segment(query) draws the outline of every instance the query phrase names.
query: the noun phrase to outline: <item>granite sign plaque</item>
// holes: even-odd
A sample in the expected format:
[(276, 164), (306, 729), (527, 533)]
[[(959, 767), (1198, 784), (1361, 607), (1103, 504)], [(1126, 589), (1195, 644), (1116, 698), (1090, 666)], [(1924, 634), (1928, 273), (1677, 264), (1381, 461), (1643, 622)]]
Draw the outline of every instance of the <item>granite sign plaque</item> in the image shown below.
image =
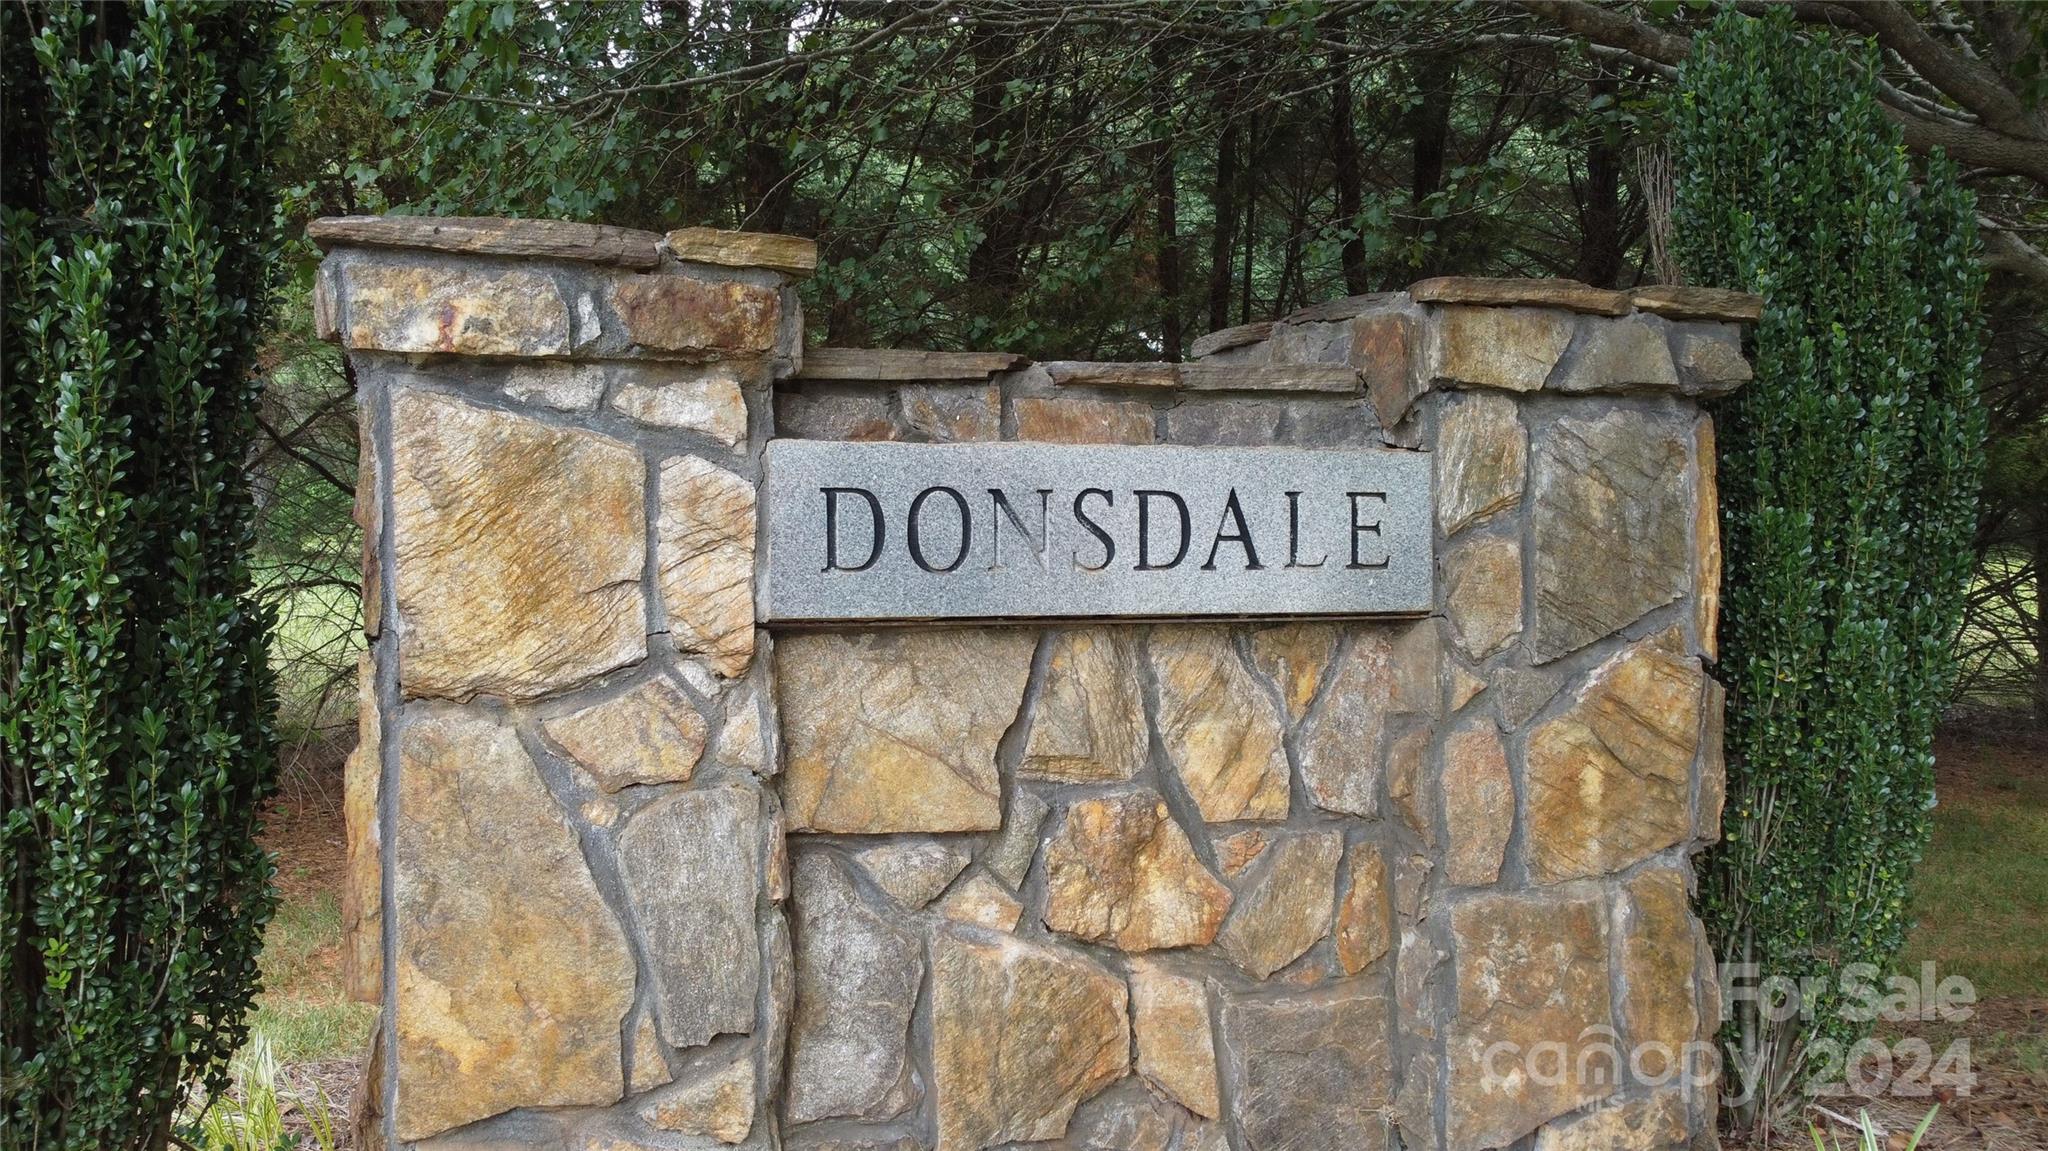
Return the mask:
[(767, 444), (761, 502), (765, 578), (758, 583), (760, 617), (770, 623), (1122, 617), (1160, 618), (1415, 615), (1432, 608), (1431, 466), (1427, 454), (1398, 450), (1055, 445), (1034, 443), (908, 444), (783, 439)]

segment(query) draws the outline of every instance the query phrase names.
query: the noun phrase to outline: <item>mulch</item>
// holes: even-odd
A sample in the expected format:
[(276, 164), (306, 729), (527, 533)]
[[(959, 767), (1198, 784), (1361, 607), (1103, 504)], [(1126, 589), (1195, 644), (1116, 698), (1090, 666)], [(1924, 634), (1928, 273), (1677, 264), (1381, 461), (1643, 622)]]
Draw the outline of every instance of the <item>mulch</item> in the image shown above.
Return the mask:
[[(345, 832), (343, 810), (343, 764), (353, 742), (338, 735), (282, 748), (279, 790), (266, 811), (260, 842), (277, 856), (278, 868), (275, 883), (283, 902), (305, 901), (341, 891), (345, 864)], [(353, 727), (344, 734), (353, 737)]]

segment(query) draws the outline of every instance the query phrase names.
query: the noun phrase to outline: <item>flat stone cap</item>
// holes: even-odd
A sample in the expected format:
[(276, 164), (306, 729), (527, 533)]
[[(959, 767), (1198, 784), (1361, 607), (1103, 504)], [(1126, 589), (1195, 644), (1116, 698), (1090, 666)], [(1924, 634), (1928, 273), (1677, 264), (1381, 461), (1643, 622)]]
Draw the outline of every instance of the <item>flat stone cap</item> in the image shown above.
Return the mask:
[(1021, 355), (997, 352), (943, 352), (908, 349), (866, 349), (818, 347), (807, 349), (795, 379), (817, 381), (884, 382), (921, 381), (963, 381), (984, 380), (996, 374), (1029, 364), (1029, 359)]
[(1346, 364), (1291, 363), (1250, 365), (1208, 363), (1055, 361), (1042, 364), (1054, 384), (1116, 389), (1262, 392), (1277, 391), (1343, 393), (1359, 391), (1361, 384), (1360, 372)]
[(662, 241), (664, 249), (679, 260), (733, 267), (765, 268), (796, 278), (807, 278), (815, 273), (818, 261), (816, 241), (789, 235), (722, 230), (702, 227), (690, 227), (670, 231)]
[(818, 256), (815, 241), (793, 236), (690, 227), (663, 234), (598, 224), (484, 217), (391, 216), (322, 217), (308, 225), (307, 234), (324, 252), (343, 246), (439, 251), (457, 254), (552, 259), (618, 266), (641, 271), (657, 269), (665, 252), (678, 260), (738, 268), (761, 268), (799, 279), (815, 274)]
[(1621, 291), (1597, 288), (1574, 280), (1466, 277), (1436, 277), (1416, 282), (1408, 292), (1417, 303), (1551, 308), (1616, 318), (1640, 310), (1672, 319), (1754, 323), (1762, 314), (1762, 297), (1725, 289), (1671, 285), (1652, 285)]
[(1269, 338), (1275, 327), (1274, 321), (1259, 321), (1210, 332), (1194, 340), (1189, 349), (1189, 358), (1200, 359), (1224, 350), (1256, 343)]
[(1757, 295), (1725, 289), (1676, 285), (1653, 285), (1631, 289), (1629, 296), (1636, 309), (1674, 319), (1754, 323), (1762, 317), (1763, 298)]
[(552, 220), (528, 220), (482, 217), (351, 216), (321, 218), (308, 225), (307, 234), (324, 252), (342, 246), (429, 250), (463, 254), (559, 259), (647, 270), (659, 265), (660, 234), (604, 225)]
[(1626, 293), (1593, 287), (1577, 281), (1561, 279), (1488, 278), (1474, 277), (1434, 277), (1417, 282), (1409, 288), (1409, 296), (1418, 303), (1546, 307), (1604, 316), (1627, 315), (1632, 306)]

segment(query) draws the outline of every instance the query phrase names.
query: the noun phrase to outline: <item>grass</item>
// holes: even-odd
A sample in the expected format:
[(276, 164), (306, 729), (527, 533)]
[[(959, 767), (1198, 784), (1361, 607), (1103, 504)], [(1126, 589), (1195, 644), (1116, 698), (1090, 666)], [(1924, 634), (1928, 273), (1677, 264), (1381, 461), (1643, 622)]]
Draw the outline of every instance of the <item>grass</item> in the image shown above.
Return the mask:
[(1974, 1056), (1987, 1063), (2015, 1068), (2037, 1079), (2048, 1082), (2048, 1034), (2028, 1034), (2005, 1030), (1995, 1030), (1986, 1034), (1980, 1033), (1973, 1036)]
[(341, 918), (336, 896), (329, 891), (302, 898), (285, 898), (267, 931), (261, 961), (265, 990), (259, 997), (252, 1028), (268, 1039), (277, 1061), (287, 1065), (360, 1055), (367, 1042), (375, 1015), (374, 1006), (349, 1001), (341, 995), (339, 965)]
[(1903, 955), (1902, 969), (1914, 972), (1922, 961), (1936, 961), (1942, 973), (1961, 974), (1974, 982), (1979, 998), (2048, 995), (2048, 879), (2048, 770), (2038, 749), (1971, 746), (1972, 770), (1966, 775), (1944, 776), (1931, 847), (1919, 871), (1914, 901), (1918, 921)]
[[(1880, 1133), (1880, 1127), (1867, 1112), (1858, 1112), (1853, 1125), (1855, 1151), (1886, 1151), (1893, 1146), (1902, 1151), (1916, 1151), (1939, 1112), (1937, 1107), (1927, 1113), (1912, 1132), (1899, 1143)], [(1847, 1151), (1850, 1145), (1842, 1143), (1842, 1136), (1837, 1132), (1825, 1132), (1817, 1125), (1810, 1125), (1809, 1132), (1815, 1151)]]
[[(1977, 1005), (1968, 1019), (1887, 1022), (1877, 1029), (1882, 1040), (1923, 1039), (1936, 1054), (1947, 1055), (1962, 1041), (1974, 1087), (1948, 1099), (1926, 1145), (1930, 1150), (2017, 1151), (2048, 1144), (2048, 984), (2048, 952), (2039, 941), (2048, 935), (2048, 740), (2037, 733), (1958, 725), (1936, 742), (1938, 805), (1932, 842), (1919, 870), (1912, 905), (1918, 921), (1893, 971), (1916, 976), (1923, 962), (1935, 962), (1938, 977), (1960, 975), (1973, 983)], [(1911, 1096), (1873, 1099), (1871, 1105), (1894, 1132), (1912, 1128), (1930, 1100)]]

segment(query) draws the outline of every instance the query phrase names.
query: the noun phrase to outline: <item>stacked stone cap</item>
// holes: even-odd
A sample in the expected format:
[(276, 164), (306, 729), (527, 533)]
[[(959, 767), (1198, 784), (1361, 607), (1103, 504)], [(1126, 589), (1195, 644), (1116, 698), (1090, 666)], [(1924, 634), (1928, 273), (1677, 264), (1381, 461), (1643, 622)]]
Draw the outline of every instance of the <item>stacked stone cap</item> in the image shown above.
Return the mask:
[(352, 216), (322, 218), (309, 224), (306, 234), (325, 252), (348, 246), (442, 251), (450, 253), (567, 260), (651, 270), (659, 266), (664, 254), (681, 261), (732, 267), (759, 267), (802, 279), (816, 273), (817, 253), (815, 241), (793, 236), (691, 227), (662, 234), (611, 226), (564, 221), (466, 217)]
[(459, 254), (567, 260), (651, 270), (660, 264), (661, 234), (609, 226), (550, 220), (523, 220), (483, 217), (350, 216), (322, 218), (308, 224), (307, 234), (325, 253), (343, 247), (429, 250)]
[[(1725, 396), (1752, 377), (1741, 347), (1741, 326), (1761, 317), (1761, 297), (1719, 289), (1657, 284), (1620, 292), (1568, 280), (1437, 277), (1418, 282), (1405, 292), (1351, 296), (1300, 310), (1285, 317), (1222, 329), (1194, 340), (1191, 362), (1046, 361), (1038, 364), (1054, 386), (1167, 395), (1192, 392), (1368, 394), (1384, 427), (1398, 426), (1417, 398), (1431, 390), (1485, 388), (1516, 392), (1665, 393), (1701, 399)], [(944, 353), (818, 348), (800, 378), (849, 382), (979, 379), (1032, 365), (1025, 358), (995, 353)]]
[(804, 238), (778, 234), (741, 232), (699, 227), (672, 230), (660, 239), (659, 249), (678, 260), (729, 267), (748, 267), (768, 269), (796, 279), (808, 278), (815, 273), (818, 260), (816, 242)]
[(797, 237), (691, 228), (664, 234), (566, 221), (386, 216), (329, 218), (312, 222), (307, 234), (329, 254), (315, 288), (315, 316), (318, 333), (352, 350), (518, 358), (643, 359), (725, 364), (744, 376), (789, 373), (801, 359), (801, 321), (792, 283), (816, 270), (816, 244)]
[[(1362, 379), (1357, 371), (1342, 364), (1282, 364), (1251, 366), (1231, 364), (1148, 362), (1046, 361), (1037, 363), (1053, 384), (1146, 392), (1197, 391), (1267, 392), (1272, 391), (1341, 393), (1360, 391)], [(977, 381), (1035, 366), (1029, 356), (1000, 352), (946, 352), (900, 349), (865, 349), (826, 347), (810, 349), (795, 378), (805, 381), (856, 383), (946, 382)]]
[(1553, 278), (1435, 277), (1416, 282), (1407, 293), (1417, 303), (1547, 307), (1593, 315), (1620, 317), (1637, 310), (1676, 319), (1753, 323), (1762, 316), (1762, 296), (1724, 289), (1678, 285), (1649, 285), (1623, 291), (1596, 288), (1577, 281)]
[(1055, 384), (1145, 390), (1225, 391), (1356, 392), (1362, 384), (1357, 370), (1341, 364), (1296, 364), (1252, 365), (1154, 362), (1112, 363), (1056, 361), (1043, 364)]
[[(1438, 389), (1494, 389), (1514, 392), (1661, 393), (1708, 399), (1729, 394), (1752, 376), (1741, 346), (1741, 326), (1761, 317), (1761, 297), (1719, 289), (1657, 284), (1619, 292), (1569, 280), (1438, 277), (1417, 282), (1406, 291), (1349, 297), (1302, 309), (1278, 321), (1240, 325), (1203, 336), (1191, 347), (1198, 361), (1151, 377), (1154, 386), (1185, 386), (1188, 378), (1240, 381), (1225, 387), (1255, 387), (1266, 377), (1295, 390), (1337, 386), (1303, 374), (1306, 365), (1339, 364), (1355, 371), (1385, 427), (1394, 428), (1424, 393)], [(1091, 365), (1067, 372), (1072, 382), (1115, 387), (1116, 371), (1153, 365)]]

